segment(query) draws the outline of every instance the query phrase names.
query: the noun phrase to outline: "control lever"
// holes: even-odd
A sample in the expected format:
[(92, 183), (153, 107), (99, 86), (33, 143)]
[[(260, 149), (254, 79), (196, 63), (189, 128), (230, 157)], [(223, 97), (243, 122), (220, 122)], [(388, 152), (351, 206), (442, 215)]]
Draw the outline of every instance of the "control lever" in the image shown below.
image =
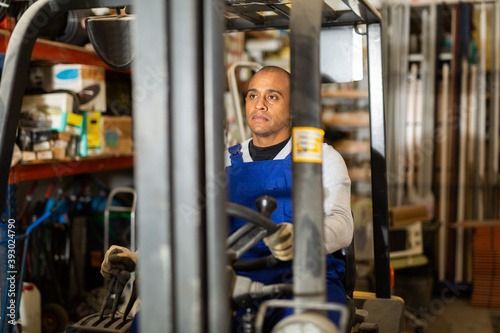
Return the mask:
[(105, 310), (110, 302), (111, 296), (115, 292), (115, 298), (113, 302), (112, 308), (111, 321), (114, 321), (115, 316), (119, 303), (122, 294), (127, 281), (125, 279), (125, 283), (115, 276), (113, 276), (110, 281), (106, 293), (105, 298), (101, 306), (100, 319), (102, 320), (104, 317)]
[(276, 209), (277, 207), (277, 202), (273, 197), (266, 195), (265, 195), (256, 199), (256, 206), (260, 214), (264, 215), (265, 217), (269, 218)]

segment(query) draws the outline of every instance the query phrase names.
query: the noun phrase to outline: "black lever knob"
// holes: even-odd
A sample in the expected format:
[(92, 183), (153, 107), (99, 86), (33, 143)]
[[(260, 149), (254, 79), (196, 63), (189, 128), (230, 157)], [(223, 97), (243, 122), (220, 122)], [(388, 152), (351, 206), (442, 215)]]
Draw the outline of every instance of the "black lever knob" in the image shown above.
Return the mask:
[(277, 206), (277, 202), (273, 197), (266, 195), (265, 195), (258, 198), (257, 198), (255, 203), (258, 210), (261, 214), (268, 218), (270, 218), (271, 214), (276, 210)]

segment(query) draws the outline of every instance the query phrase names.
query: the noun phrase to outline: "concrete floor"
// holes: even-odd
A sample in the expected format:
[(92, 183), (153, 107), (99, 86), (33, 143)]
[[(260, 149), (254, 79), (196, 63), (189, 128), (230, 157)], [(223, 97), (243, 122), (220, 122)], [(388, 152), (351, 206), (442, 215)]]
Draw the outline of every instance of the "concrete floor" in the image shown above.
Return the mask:
[[(500, 333), (500, 309), (484, 308), (471, 306), (469, 298), (461, 297), (445, 302), (440, 302), (440, 298), (433, 298), (430, 304), (435, 308), (423, 315), (423, 321), (428, 327), (422, 332), (429, 333), (471, 333), (475, 332), (486, 333)], [(406, 332), (415, 332), (411, 325), (406, 324)]]
[[(396, 284), (393, 290), (393, 294), (402, 297), (405, 301), (407, 313), (405, 327), (405, 333), (421, 332), (432, 333), (500, 333), (500, 308), (493, 308), (479, 307), (470, 305), (470, 288), (456, 286), (448, 282), (441, 283), (438, 289), (434, 287), (433, 279), (425, 276), (420, 276), (411, 270), (408, 275), (396, 276)], [(416, 325), (411, 325), (410, 320), (412, 314), (418, 314), (420, 323), (424, 329), (419, 331)], [(371, 291), (365, 280), (357, 280), (356, 284), (357, 290)], [(358, 268), (358, 273), (363, 274), (363, 270)]]

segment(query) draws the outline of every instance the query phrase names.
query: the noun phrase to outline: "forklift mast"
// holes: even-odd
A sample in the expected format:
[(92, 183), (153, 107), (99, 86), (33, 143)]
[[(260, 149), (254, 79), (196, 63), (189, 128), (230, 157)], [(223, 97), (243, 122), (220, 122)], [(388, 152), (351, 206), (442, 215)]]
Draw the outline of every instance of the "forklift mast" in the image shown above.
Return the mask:
[[(142, 332), (225, 332), (230, 309), (225, 257), (227, 228), (224, 159), (224, 107), (223, 98), (224, 76), (224, 32), (272, 29), (291, 29), (291, 87), (294, 140), (303, 128), (321, 129), (319, 43), (320, 30), (366, 25), (368, 48), (368, 60), (374, 247), (377, 298), (390, 298), (390, 285), (385, 127), (382, 70), (381, 16), (366, 0), (343, 0), (342, 9), (331, 8), (336, 1), (308, 0), (281, 1), (209, 0), (160, 1), (155, 0), (38, 0), (25, 12), (12, 33), (8, 46), (0, 88), (0, 201), (4, 204), (11, 160), (32, 51), (40, 31), (56, 16), (69, 10), (104, 7), (113, 8), (133, 5), (135, 20), (133, 35), (135, 54), (134, 67), (132, 72), (135, 150), (135, 182), (138, 195), (138, 247), (142, 250), (139, 263), (140, 291), (142, 301), (141, 328)], [(321, 160), (314, 162), (294, 161), (293, 176), (294, 223), (298, 229), (295, 270), (310, 254), (306, 250), (307, 240), (299, 237), (308, 227), (322, 235)], [(321, 300), (325, 287), (321, 278), (310, 279), (315, 273), (303, 276), (309, 283), (294, 282), (294, 290), (297, 296), (315, 294)], [(2, 284), (6, 281), (6, 251), (2, 250), (0, 261)], [(313, 219), (313, 227), (302, 224), (303, 219)], [(274, 15), (261, 15), (264, 11)]]

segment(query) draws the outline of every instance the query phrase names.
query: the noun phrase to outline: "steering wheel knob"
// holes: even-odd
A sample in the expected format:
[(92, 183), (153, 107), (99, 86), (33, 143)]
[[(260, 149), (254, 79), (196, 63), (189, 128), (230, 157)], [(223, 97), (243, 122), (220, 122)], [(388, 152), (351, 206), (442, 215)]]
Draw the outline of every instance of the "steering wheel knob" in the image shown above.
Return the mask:
[(255, 203), (258, 210), (261, 214), (268, 218), (270, 218), (271, 214), (276, 210), (277, 206), (277, 202), (273, 197), (266, 195), (265, 195), (258, 198), (257, 198)]

